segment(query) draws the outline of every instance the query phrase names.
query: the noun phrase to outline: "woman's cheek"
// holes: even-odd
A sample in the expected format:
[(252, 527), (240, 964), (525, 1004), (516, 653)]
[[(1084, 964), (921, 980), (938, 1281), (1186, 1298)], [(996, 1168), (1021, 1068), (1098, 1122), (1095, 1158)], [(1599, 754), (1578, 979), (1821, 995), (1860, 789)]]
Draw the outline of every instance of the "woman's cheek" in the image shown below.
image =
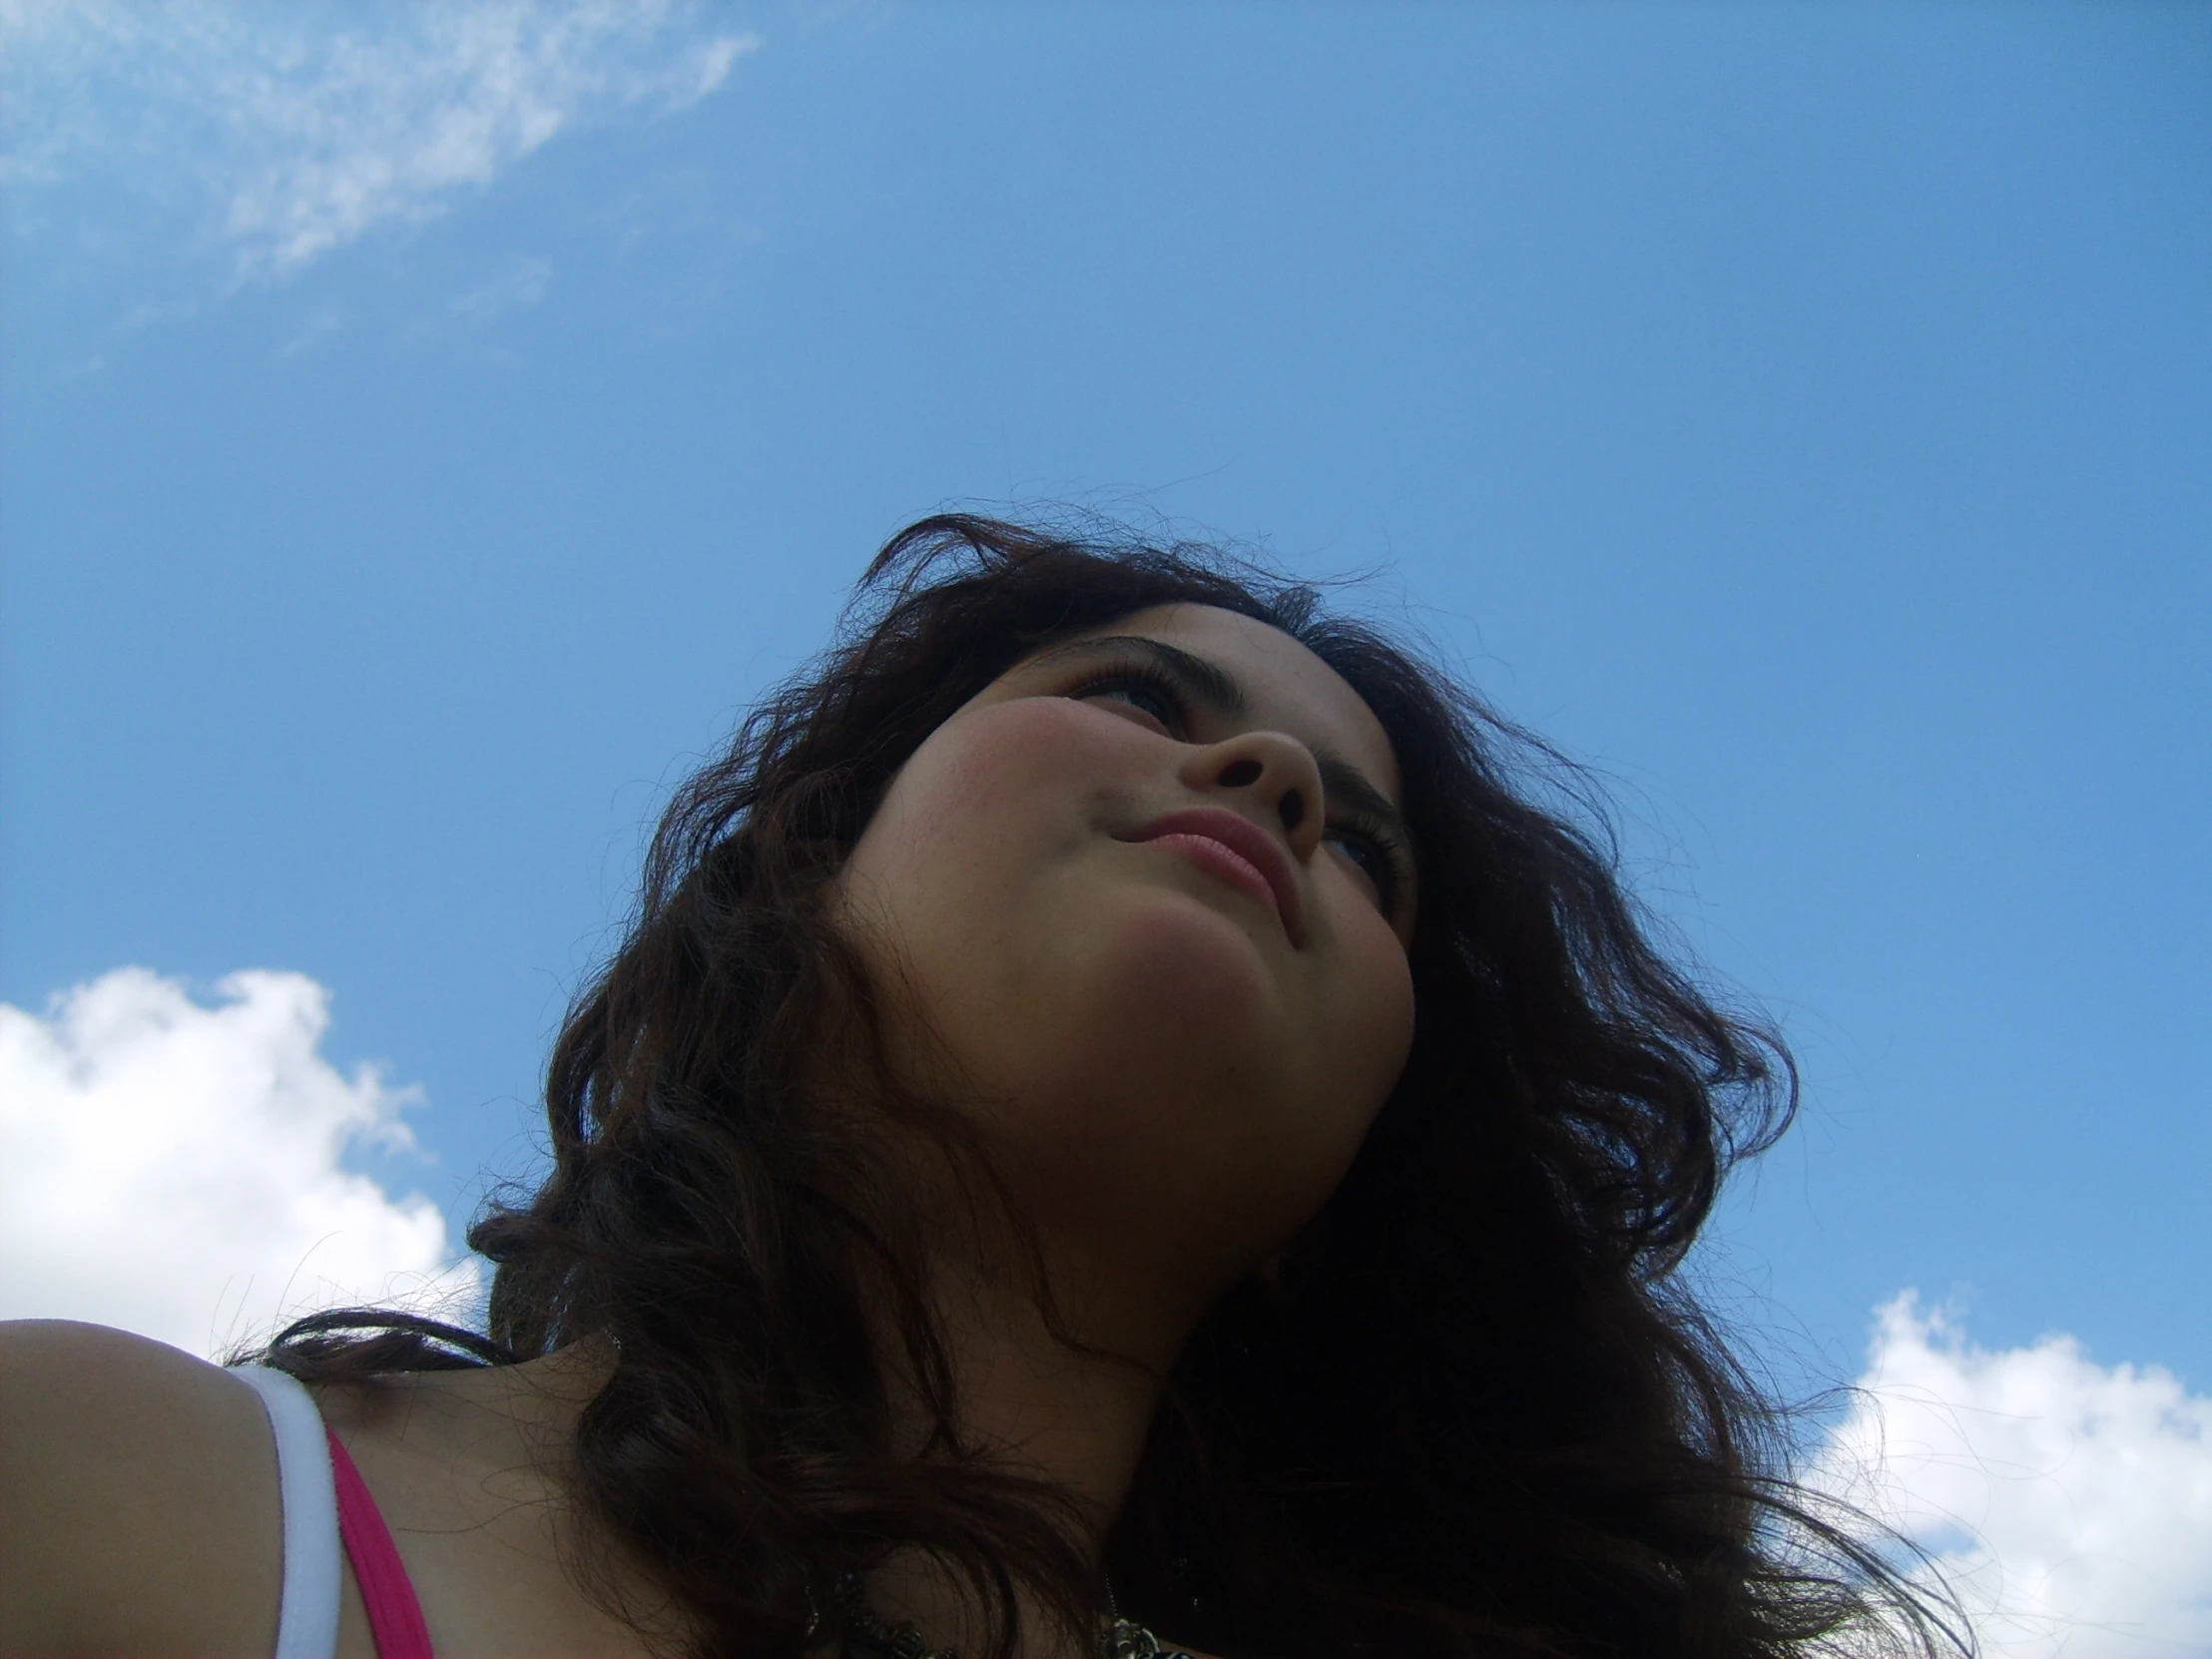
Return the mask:
[[(1112, 798), (1134, 792), (1145, 734), (1128, 723), (1062, 698), (1029, 698), (962, 710), (920, 746), (893, 781), (838, 877), (843, 914), (888, 950), (902, 973), (914, 973), (923, 1014), (962, 1023), (1004, 1017), (1004, 1002), (1036, 968), (1035, 956), (1065, 947), (1071, 921), (1056, 874), (1083, 861)], [(1048, 901), (1048, 885), (1063, 901)]]
[(1128, 723), (1064, 698), (1029, 698), (964, 711), (937, 731), (907, 764), (891, 794), (909, 796), (921, 831), (942, 842), (945, 848), (993, 844), (1005, 830), (1041, 823), (1068, 830), (1083, 821), (1086, 802), (1132, 768), (1145, 735)]

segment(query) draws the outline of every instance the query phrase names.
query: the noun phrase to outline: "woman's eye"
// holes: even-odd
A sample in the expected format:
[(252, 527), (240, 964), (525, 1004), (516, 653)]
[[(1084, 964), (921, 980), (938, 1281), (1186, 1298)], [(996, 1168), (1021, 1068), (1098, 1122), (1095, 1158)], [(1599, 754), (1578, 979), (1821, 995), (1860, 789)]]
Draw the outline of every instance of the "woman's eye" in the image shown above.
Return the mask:
[(1337, 847), (1367, 882), (1379, 907), (1388, 910), (1394, 883), (1394, 867), (1388, 853), (1366, 834), (1350, 831), (1332, 831), (1326, 839)]
[(1080, 700), (1120, 703), (1149, 718), (1171, 733), (1180, 725), (1181, 711), (1170, 696), (1158, 688), (1141, 681), (1117, 679), (1098, 683), (1082, 689), (1076, 694)]

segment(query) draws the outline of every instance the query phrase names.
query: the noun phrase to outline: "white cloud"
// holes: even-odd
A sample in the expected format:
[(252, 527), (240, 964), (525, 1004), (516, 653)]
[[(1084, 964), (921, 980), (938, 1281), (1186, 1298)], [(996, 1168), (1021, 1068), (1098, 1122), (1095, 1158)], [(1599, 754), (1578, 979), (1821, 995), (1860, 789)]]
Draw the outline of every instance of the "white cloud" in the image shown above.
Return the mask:
[(676, 0), (438, 0), (338, 14), (355, 27), (318, 30), (319, 11), (175, 0), (155, 5), (119, 0), (0, 0), (0, 55), (8, 63), (12, 148), (2, 182), (16, 188), (58, 181), (85, 163), (109, 163), (133, 189), (188, 187), (214, 204), (210, 233), (232, 251), (241, 276), (280, 277), (380, 227), (419, 223), (491, 182), (561, 133), (629, 109), (682, 110), (717, 90), (757, 37), (700, 27), (696, 7)]
[(1875, 1342), (1853, 1408), (1824, 1448), (1813, 1482), (1861, 1505), (1931, 1551), (1972, 1618), (1990, 1659), (2200, 1659), (2212, 1651), (2212, 1398), (2189, 1393), (2175, 1376), (2156, 1367), (2098, 1366), (2072, 1338), (2054, 1334), (2028, 1347), (1992, 1352), (1972, 1346), (1949, 1313), (1924, 1310), (1910, 1291), (1879, 1310)]
[(373, 1181), (338, 1165), (353, 1143), (412, 1144), (398, 1113), (417, 1097), (364, 1066), (345, 1077), (317, 1052), (328, 1022), (328, 992), (303, 975), (250, 970), (223, 980), (216, 1007), (198, 1005), (178, 982), (132, 966), (56, 996), (45, 1017), (0, 1004), (0, 1318), (61, 1317), (119, 1326), (208, 1356), (308, 1309), (364, 1301), (448, 1302), (475, 1294), (474, 1265), (453, 1267), (442, 1216), (420, 1195), (395, 1200)]

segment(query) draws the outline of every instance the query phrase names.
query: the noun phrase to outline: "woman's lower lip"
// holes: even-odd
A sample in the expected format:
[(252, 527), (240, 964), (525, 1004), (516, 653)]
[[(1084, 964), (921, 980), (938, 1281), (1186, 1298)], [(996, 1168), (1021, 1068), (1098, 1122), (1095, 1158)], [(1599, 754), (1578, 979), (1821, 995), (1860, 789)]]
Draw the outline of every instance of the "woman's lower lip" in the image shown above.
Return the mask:
[(1256, 865), (1222, 841), (1191, 832), (1174, 832), (1154, 837), (1143, 844), (1169, 848), (1263, 903), (1280, 918), (1280, 909), (1272, 886)]

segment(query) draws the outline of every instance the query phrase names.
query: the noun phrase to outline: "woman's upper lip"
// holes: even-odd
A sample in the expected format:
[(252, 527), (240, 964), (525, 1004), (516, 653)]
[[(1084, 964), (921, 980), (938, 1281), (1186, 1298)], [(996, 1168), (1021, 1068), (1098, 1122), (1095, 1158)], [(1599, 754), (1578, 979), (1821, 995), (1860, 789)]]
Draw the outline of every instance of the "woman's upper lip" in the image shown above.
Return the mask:
[(1200, 807), (1170, 812), (1122, 838), (1136, 843), (1182, 833), (1214, 840), (1260, 871), (1273, 895), (1279, 916), (1294, 946), (1304, 944), (1300, 890), (1289, 853), (1277, 836), (1241, 814), (1224, 808)]

